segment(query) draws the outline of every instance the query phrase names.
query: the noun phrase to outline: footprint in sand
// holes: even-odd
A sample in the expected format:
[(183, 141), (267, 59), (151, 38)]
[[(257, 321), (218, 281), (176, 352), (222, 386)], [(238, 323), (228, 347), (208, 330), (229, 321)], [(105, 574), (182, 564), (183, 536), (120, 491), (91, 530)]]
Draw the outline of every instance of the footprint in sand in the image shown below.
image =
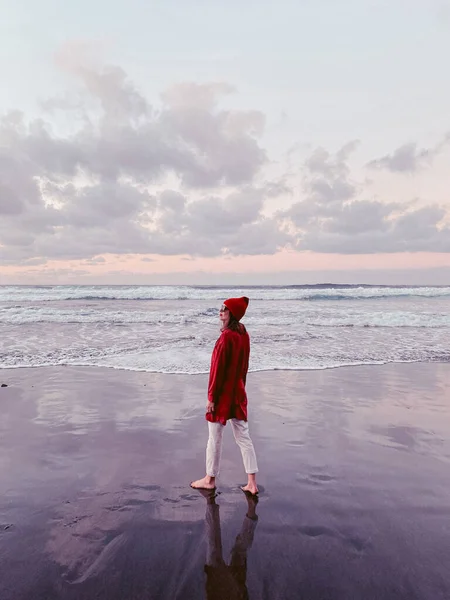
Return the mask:
[(161, 489), (160, 486), (156, 485), (145, 485), (131, 484), (124, 487), (124, 489), (130, 490), (134, 490), (134, 489), (146, 491), (148, 492), (153, 491), (157, 491)]
[(309, 477), (314, 480), (316, 480), (322, 482), (335, 481), (336, 478), (332, 476), (324, 474), (310, 474)]
[(299, 527), (299, 531), (309, 537), (317, 537), (325, 535), (332, 537), (339, 537), (336, 532), (329, 528), (321, 526), (303, 526)]
[(330, 475), (318, 473), (311, 473), (305, 476), (298, 476), (296, 479), (299, 483), (316, 486), (322, 484), (331, 482), (336, 481), (336, 478)]

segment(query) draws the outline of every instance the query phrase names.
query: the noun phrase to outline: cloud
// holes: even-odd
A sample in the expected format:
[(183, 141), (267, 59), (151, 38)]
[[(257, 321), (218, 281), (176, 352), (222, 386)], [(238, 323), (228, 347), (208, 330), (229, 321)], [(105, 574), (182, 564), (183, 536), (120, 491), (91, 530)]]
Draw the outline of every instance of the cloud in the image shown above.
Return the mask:
[(234, 191), (223, 197), (207, 196), (200, 200), (190, 202), (179, 193), (167, 189), (158, 196), (158, 207), (154, 218), (155, 234), (153, 238), (154, 252), (161, 254), (189, 254), (193, 256), (216, 256), (220, 254), (240, 255), (273, 254), (290, 241), (290, 236), (281, 230), (277, 221), (263, 216), (262, 211), (268, 191), (263, 187), (249, 186), (238, 191)]
[(396, 149), (393, 153), (372, 161), (368, 163), (368, 167), (374, 169), (386, 169), (395, 173), (414, 173), (423, 168), (430, 165), (432, 161), (443, 149), (450, 141), (450, 133), (445, 138), (434, 147), (429, 149), (420, 149), (416, 143), (407, 143)]
[(348, 157), (357, 147), (357, 142), (352, 142), (341, 148), (333, 157), (329, 152), (322, 148), (316, 149), (306, 161), (305, 166), (308, 174), (305, 182), (305, 186), (309, 191), (313, 200), (317, 206), (322, 205), (324, 206), (350, 199), (356, 194), (356, 188), (354, 184), (350, 179), (350, 170), (346, 161)]
[(106, 263), (106, 262), (105, 258), (101, 256), (96, 256), (98, 257), (95, 257), (88, 259), (85, 260), (85, 264), (90, 265), (95, 265), (102, 264)]
[[(235, 90), (226, 83), (195, 84), (187, 83), (173, 86), (163, 93), (159, 105), (154, 107), (129, 79), (122, 68), (114, 66), (100, 66), (83, 54), (84, 46), (65, 46), (57, 57), (57, 64), (79, 83), (79, 97), (70, 102), (56, 101), (47, 103), (46, 108), (62, 112), (66, 122), (75, 111), (70, 134), (54, 127), (49, 118), (28, 121), (23, 114), (13, 111), (0, 118), (0, 233), (1, 261), (6, 264), (22, 263), (32, 259), (85, 259), (105, 253), (159, 253), (164, 254), (179, 253), (212, 256), (228, 253), (240, 253), (239, 233), (245, 226), (253, 240), (258, 227), (267, 234), (270, 228), (262, 216), (265, 198), (283, 193), (282, 187), (255, 185), (255, 179), (266, 160), (266, 153), (258, 141), (264, 130), (264, 115), (257, 111), (228, 110), (221, 107), (222, 98)], [(271, 226), (274, 237), (261, 245), (271, 252), (276, 250), (278, 241), (286, 238), (274, 222)], [(157, 196), (148, 190), (165, 187), (167, 179), (176, 179), (182, 193), (168, 189)], [(243, 248), (252, 250), (248, 240), (243, 240)], [(223, 196), (221, 188), (235, 190)]]
[(280, 213), (279, 217), (288, 217), (297, 228), (305, 229), (319, 225), (324, 220), (336, 216), (344, 203), (353, 199), (357, 193), (357, 184), (352, 181), (349, 167), (347, 163), (348, 157), (356, 147), (356, 141), (346, 145), (334, 155), (322, 148), (316, 148), (304, 162), (304, 175), (302, 184), (304, 200), (294, 203), (285, 213)]
[[(395, 252), (420, 250), (450, 252), (447, 215), (441, 207), (368, 198), (363, 185), (353, 177), (349, 162), (359, 143), (353, 140), (335, 153), (317, 147), (305, 160), (299, 185), (298, 172), (281, 174), (274, 181), (265, 181), (266, 152), (261, 143), (265, 120), (262, 112), (251, 110), (231, 110), (224, 107), (224, 98), (236, 91), (227, 83), (215, 82), (204, 84), (187, 82), (168, 88), (157, 103), (151, 102), (118, 66), (103, 66), (84, 53), (84, 46), (66, 46), (57, 57), (58, 66), (77, 82), (77, 93), (45, 103), (46, 111), (41, 119), (30, 120), (16, 110), (0, 117), (0, 264), (43, 264), (49, 260), (84, 260), (97, 265), (105, 254), (121, 257), (127, 254), (204, 257), (274, 254), (281, 248), (292, 247), (300, 251), (351, 253)], [(448, 137), (431, 150), (421, 150), (409, 144), (374, 162), (370, 166), (407, 172), (421, 167), (449, 141)], [(290, 198), (291, 206), (270, 216), (266, 204), (275, 205), (279, 197)]]
[(411, 251), (450, 252), (450, 229), (446, 223), (447, 212), (443, 208), (436, 205), (421, 206), (414, 200), (405, 203), (391, 202), (384, 202), (374, 199), (366, 199), (363, 188), (351, 180), (348, 159), (355, 146), (346, 146), (334, 155), (322, 149), (316, 149), (305, 162), (304, 199), (295, 203), (288, 209), (277, 214), (286, 227), (296, 239), (295, 246), (299, 251), (306, 250), (325, 253), (360, 254), (387, 253)]

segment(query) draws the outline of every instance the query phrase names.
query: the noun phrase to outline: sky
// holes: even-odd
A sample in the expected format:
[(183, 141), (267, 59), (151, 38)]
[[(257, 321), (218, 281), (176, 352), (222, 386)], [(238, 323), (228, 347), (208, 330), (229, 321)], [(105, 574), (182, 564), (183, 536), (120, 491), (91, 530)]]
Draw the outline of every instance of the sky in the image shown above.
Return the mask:
[(95, 0), (64, 3), (54, 0), (0, 0), (0, 92), (0, 284), (154, 283), (281, 284), (329, 282), (360, 283), (450, 284), (450, 80), (446, 74), (445, 57), (450, 55), (450, 0), (248, 0), (243, 2), (211, 0)]

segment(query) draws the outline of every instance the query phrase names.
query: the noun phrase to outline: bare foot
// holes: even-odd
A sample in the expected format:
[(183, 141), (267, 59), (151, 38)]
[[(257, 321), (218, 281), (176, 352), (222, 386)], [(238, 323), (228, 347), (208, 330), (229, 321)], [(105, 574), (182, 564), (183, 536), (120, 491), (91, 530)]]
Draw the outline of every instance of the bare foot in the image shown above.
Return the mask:
[(249, 493), (252, 495), (257, 495), (259, 492), (258, 488), (256, 484), (257, 483), (250, 483), (245, 486), (243, 486), (241, 487), (242, 491)]
[(211, 490), (215, 489), (215, 478), (209, 476), (205, 476), (204, 478), (191, 482), (190, 486), (194, 489), (204, 489)]

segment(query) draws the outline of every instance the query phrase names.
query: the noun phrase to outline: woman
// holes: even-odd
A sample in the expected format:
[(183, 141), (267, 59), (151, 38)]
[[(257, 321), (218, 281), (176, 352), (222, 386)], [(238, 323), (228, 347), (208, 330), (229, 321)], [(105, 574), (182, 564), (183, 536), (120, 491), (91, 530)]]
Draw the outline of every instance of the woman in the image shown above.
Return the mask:
[(209, 436), (206, 453), (206, 476), (190, 484), (195, 489), (215, 489), (216, 479), (219, 473), (223, 430), (228, 420), (230, 420), (236, 443), (239, 445), (248, 479), (247, 485), (240, 488), (245, 492), (257, 494), (256, 474), (258, 470), (255, 452), (249, 433), (247, 418), (247, 397), (245, 387), (248, 368), (250, 349), (249, 336), (244, 326), (240, 322), (246, 311), (249, 301), (247, 297), (226, 299), (220, 310), (219, 317), (222, 324), (220, 336), (216, 342), (212, 356), (208, 390), (208, 399), (206, 417), (208, 422)]

